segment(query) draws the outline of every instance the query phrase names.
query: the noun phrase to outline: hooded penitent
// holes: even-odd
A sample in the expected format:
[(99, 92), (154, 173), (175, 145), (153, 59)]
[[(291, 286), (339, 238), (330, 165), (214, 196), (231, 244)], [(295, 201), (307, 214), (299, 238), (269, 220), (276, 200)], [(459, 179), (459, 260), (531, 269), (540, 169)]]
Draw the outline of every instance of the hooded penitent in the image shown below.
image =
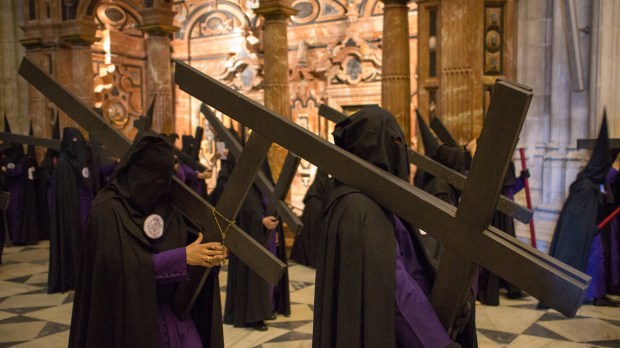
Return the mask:
[[(426, 345), (447, 346), (450, 340), (435, 314), (427, 298), (432, 282), (432, 276), (429, 261), (418, 239), (420, 234), (389, 211), (380, 206), (360, 191), (339, 182), (323, 215), (317, 259), (317, 276), (315, 297), (313, 347), (373, 347), (422, 346)], [(333, 133), (336, 145), (382, 169), (404, 180), (408, 180), (409, 166), (405, 137), (394, 117), (387, 111), (377, 106), (368, 106), (337, 124)]]
[(588, 259), (593, 239), (598, 230), (597, 224), (602, 218), (605, 198), (600, 187), (606, 182), (606, 176), (611, 164), (606, 117), (603, 119), (596, 144), (589, 161), (585, 168), (578, 174), (576, 179), (571, 185), (568, 197), (561, 211), (554, 233), (550, 249), (550, 255), (563, 262), (584, 272), (588, 264)]
[(92, 184), (92, 172), (88, 164), (88, 150), (81, 132), (75, 128), (69, 127), (64, 129), (62, 138), (60, 155), (54, 168), (51, 188), (50, 225), (50, 259), (48, 285), (48, 293), (62, 292), (74, 289), (74, 280), (80, 255), (86, 222), (94, 196)]
[[(187, 232), (189, 228), (180, 211), (170, 203), (171, 182), (174, 169), (173, 149), (167, 137), (149, 132), (143, 132), (120, 163), (114, 180), (97, 195), (89, 221), (80, 270), (77, 281), (71, 328), (70, 347), (98, 346), (153, 347), (161, 345), (161, 319), (167, 324), (176, 321), (170, 310), (178, 282), (156, 283), (153, 255), (168, 250), (185, 247), (191, 240)], [(192, 317), (200, 335), (203, 346), (223, 347), (219, 293), (217, 278), (209, 276), (192, 309)], [(172, 330), (167, 337), (175, 334)]]

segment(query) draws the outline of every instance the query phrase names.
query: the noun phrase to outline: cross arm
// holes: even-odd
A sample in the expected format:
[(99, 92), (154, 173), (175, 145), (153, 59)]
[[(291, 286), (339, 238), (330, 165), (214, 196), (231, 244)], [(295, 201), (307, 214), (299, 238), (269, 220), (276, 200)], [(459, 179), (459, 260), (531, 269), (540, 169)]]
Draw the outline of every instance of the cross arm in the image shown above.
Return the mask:
[(7, 142), (11, 142), (20, 144), (24, 144), (36, 146), (39, 146), (58, 151), (60, 151), (60, 140), (35, 137), (12, 133), (0, 132), (0, 140)]
[[(243, 147), (239, 142), (226, 128), (223, 124), (204, 103), (201, 107), (201, 112), (218, 134), (221, 140), (225, 142), (228, 149), (238, 159), (243, 149)], [(282, 219), (289, 227), (295, 234), (303, 225), (300, 219), (283, 200), (278, 200), (276, 210)], [(265, 175), (265, 174), (259, 171), (256, 177), (255, 183), (262, 194), (266, 197), (273, 197), (274, 187), (270, 180)]]

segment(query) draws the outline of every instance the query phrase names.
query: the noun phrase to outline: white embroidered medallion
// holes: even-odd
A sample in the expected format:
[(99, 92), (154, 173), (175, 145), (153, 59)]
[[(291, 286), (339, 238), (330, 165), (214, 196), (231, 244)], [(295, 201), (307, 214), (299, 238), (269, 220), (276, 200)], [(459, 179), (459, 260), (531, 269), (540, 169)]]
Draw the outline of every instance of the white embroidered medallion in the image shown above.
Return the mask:
[(152, 214), (147, 217), (144, 223), (143, 229), (145, 233), (148, 237), (152, 239), (156, 239), (160, 238), (163, 234), (164, 224), (162, 217), (156, 214)]

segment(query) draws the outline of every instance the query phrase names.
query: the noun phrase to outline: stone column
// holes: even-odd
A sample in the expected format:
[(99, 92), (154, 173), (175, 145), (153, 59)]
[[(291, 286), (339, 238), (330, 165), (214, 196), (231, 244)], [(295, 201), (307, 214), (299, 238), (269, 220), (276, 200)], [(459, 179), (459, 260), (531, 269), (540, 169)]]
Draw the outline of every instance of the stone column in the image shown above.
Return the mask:
[[(94, 105), (94, 94), (91, 44), (97, 40), (96, 35), (97, 24), (89, 20), (72, 20), (61, 22), (53, 18), (27, 19), (24, 28), (24, 38), (20, 41), (26, 48), (26, 55), (43, 69), (53, 75), (68, 89), (89, 105)], [(28, 86), (28, 104), (30, 117), (33, 123), (34, 136), (51, 137), (52, 123), (52, 117), (58, 113), (56, 107), (39, 93), (34, 87)], [(68, 126), (77, 127), (77, 123), (63, 113), (59, 113), (61, 129)]]
[(141, 11), (143, 21), (143, 25), (139, 28), (147, 34), (146, 43), (147, 71), (147, 105), (156, 96), (156, 104), (154, 110), (152, 129), (158, 132), (169, 133), (175, 132), (175, 124), (174, 107), (172, 99), (172, 92), (173, 94), (170, 42), (169, 35), (179, 29), (172, 25), (175, 12), (171, 11), (171, 3), (163, 3), (157, 7), (147, 8)]
[[(287, 34), (288, 18), (297, 12), (290, 5), (290, 0), (274, 0), (270, 1), (261, 1), (259, 7), (254, 11), (259, 15), (264, 17), (263, 31), (264, 69), (264, 102), (265, 106), (287, 119), (291, 119), (289, 99), (288, 66), (288, 39)], [(270, 150), (267, 157), (275, 180), (277, 180), (287, 152), (275, 143)]]
[(2, 53), (0, 56), (0, 119), (3, 119), (5, 115), (9, 118), (10, 124), (13, 132), (26, 133), (28, 130), (28, 123), (27, 100), (23, 97), (27, 92), (27, 88), (21, 79), (18, 78), (17, 71), (23, 53), (23, 49), (19, 43), (18, 39), (19, 33), (18, 26), (21, 24), (19, 19), (20, 13), (18, 10), (19, 4), (12, 1), (2, 1), (0, 4), (0, 49)]
[(382, 0), (384, 4), (383, 35), (382, 40), (383, 51), (382, 56), (382, 77), (381, 100), (382, 106), (395, 116), (405, 135), (407, 142), (411, 141), (411, 118), (410, 114), (411, 106), (410, 68), (408, 11), (407, 0)]

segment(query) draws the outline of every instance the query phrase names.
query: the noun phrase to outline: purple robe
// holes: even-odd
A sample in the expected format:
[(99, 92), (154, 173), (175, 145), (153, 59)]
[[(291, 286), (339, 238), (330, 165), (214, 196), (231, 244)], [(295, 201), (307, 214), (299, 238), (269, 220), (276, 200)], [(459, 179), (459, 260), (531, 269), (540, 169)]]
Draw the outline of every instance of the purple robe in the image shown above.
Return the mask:
[(418, 260), (409, 232), (398, 217), (394, 216), (394, 231), (396, 242), (396, 291), (395, 295), (396, 303), (396, 334), (399, 347), (447, 347), (451, 341), (445, 329), (442, 325), (432, 307), (428, 298), (431, 290), (431, 286), (421, 265)]
[(188, 268), (186, 262), (186, 248), (182, 247), (165, 251), (158, 254), (152, 254), (154, 269), (154, 273), (158, 296), (158, 309), (159, 315), (158, 319), (161, 347), (168, 347), (172, 348), (183, 347), (201, 347), (202, 345), (199, 334), (191, 316), (187, 319), (183, 321), (179, 320), (172, 312), (169, 301), (168, 303), (169, 298), (165, 298), (166, 290), (166, 285), (188, 280)]

